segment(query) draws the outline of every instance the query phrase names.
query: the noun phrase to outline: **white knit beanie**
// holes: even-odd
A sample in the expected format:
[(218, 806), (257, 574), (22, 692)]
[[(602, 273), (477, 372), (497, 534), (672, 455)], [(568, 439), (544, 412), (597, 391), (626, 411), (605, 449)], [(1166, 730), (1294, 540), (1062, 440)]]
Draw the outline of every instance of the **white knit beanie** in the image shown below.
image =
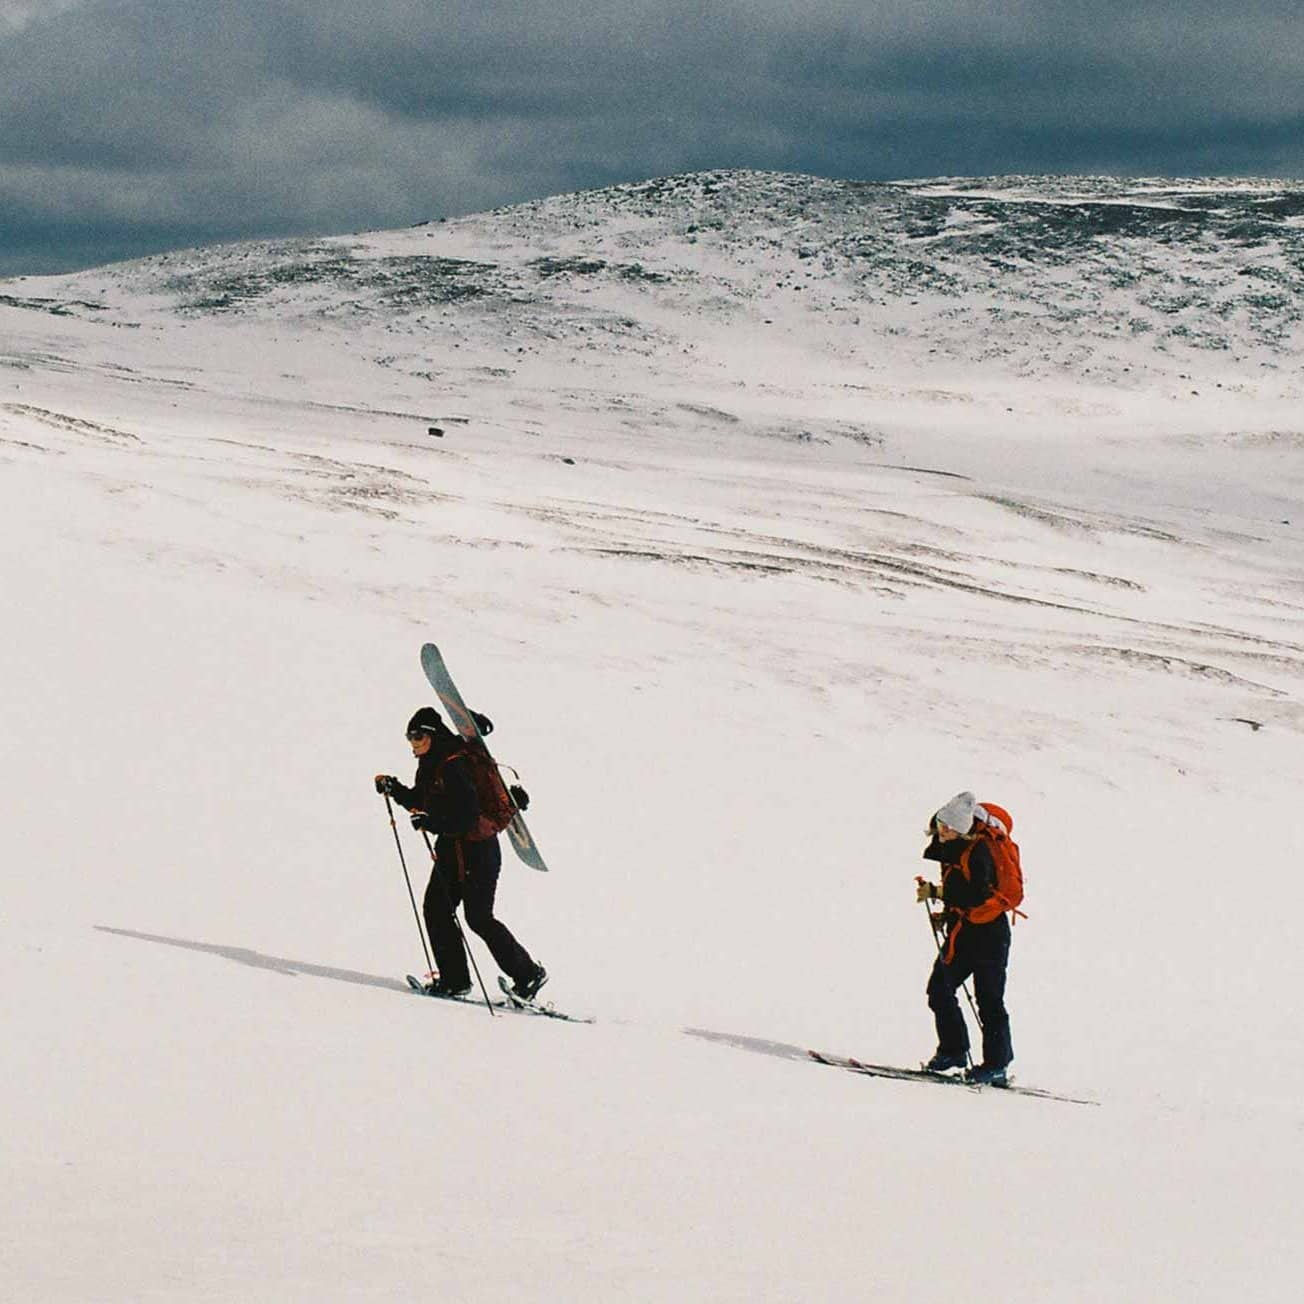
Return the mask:
[(940, 808), (934, 816), (935, 821), (955, 830), (963, 835), (968, 834), (974, 822), (976, 806), (976, 799), (972, 792), (965, 791), (956, 795)]

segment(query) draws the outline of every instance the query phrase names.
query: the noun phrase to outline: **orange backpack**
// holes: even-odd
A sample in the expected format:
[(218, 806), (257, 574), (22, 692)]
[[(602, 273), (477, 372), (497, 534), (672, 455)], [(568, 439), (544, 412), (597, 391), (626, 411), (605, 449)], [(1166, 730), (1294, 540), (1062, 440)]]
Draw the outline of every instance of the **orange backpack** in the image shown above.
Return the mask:
[[(969, 922), (979, 924), (992, 922), (1007, 911), (1017, 917), (1027, 917), (1019, 908), (1025, 895), (1018, 846), (1011, 838), (1012, 818), (1004, 808), (989, 802), (979, 802), (975, 812), (975, 831), (986, 843), (995, 867), (996, 885), (992, 898), (967, 912)], [(964, 868), (967, 875), (967, 854)]]

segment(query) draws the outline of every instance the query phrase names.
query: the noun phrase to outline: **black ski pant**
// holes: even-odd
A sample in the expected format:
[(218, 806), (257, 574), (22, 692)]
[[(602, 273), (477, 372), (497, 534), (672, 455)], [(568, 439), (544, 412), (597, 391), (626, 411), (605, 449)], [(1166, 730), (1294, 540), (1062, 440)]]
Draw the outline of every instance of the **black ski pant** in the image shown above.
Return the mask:
[(467, 955), (453, 912), (463, 903), (467, 926), (484, 940), (500, 969), (515, 982), (524, 982), (535, 973), (536, 964), (507, 927), (494, 916), (494, 903), (501, 864), (501, 851), (497, 837), (478, 842), (442, 837), (436, 842), (436, 856), (423, 901), (423, 912), (439, 976), (448, 986), (465, 987), (470, 983)]
[(1009, 1019), (1004, 1002), (1008, 956), (1008, 949), (992, 957), (970, 958), (960, 947), (949, 964), (940, 955), (935, 963), (927, 987), (928, 1004), (935, 1017), (939, 1052), (956, 1056), (965, 1056), (969, 1048), (969, 1036), (957, 995), (963, 983), (972, 975), (974, 982), (974, 994), (982, 1030), (982, 1063), (990, 1067), (1005, 1067), (1013, 1058)]

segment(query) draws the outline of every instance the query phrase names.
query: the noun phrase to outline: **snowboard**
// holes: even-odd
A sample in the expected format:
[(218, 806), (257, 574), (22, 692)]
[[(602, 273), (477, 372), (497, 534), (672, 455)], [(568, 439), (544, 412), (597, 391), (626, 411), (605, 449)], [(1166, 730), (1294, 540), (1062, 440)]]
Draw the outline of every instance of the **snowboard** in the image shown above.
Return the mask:
[[(436, 645), (427, 642), (421, 649), (422, 668), (456, 731), (465, 740), (488, 750), (480, 731), (459, 692)], [(548, 868), (526, 824), (521, 812), (517, 810), (506, 830), (510, 842), (519, 859), (529, 867), (546, 873)]]

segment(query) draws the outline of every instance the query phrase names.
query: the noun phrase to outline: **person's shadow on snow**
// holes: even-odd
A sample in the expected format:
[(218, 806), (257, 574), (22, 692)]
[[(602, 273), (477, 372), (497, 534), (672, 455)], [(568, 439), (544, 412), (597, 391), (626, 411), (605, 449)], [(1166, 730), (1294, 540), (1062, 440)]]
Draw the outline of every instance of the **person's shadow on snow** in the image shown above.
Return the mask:
[(103, 933), (216, 955), (241, 964), (290, 976), (306, 975), (366, 986), (407, 992), (411, 989), (405, 981), (358, 971), (314, 964), (261, 953), (252, 949), (195, 941), (100, 925), (95, 925), (95, 930)]

